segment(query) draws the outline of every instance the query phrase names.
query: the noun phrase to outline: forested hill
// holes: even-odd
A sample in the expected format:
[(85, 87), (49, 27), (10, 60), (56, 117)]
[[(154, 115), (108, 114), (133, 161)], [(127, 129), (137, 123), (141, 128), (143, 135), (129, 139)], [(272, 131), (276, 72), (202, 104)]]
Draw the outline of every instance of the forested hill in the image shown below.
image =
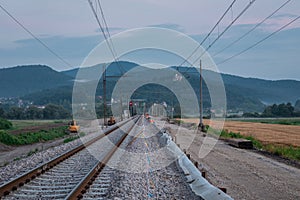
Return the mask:
[[(22, 97), (26, 96), (26, 99), (34, 102), (39, 105), (50, 103), (62, 104), (63, 105), (71, 103), (72, 85), (79, 68), (76, 69), (60, 72), (54, 70), (47, 66), (39, 65), (31, 65), (29, 66), (21, 66), (4, 69), (0, 69), (0, 97)], [(290, 102), (294, 105), (297, 100), (300, 99), (300, 81), (286, 80), (273, 81), (253, 78), (246, 78), (225, 74), (221, 74), (226, 90), (228, 109), (248, 111), (255, 111), (262, 112), (264, 108), (264, 104), (268, 104)], [(107, 76), (119, 76), (138, 65), (134, 63), (121, 61), (119, 64), (113, 63), (108, 67)], [(139, 94), (143, 94), (143, 97), (136, 96), (140, 98), (148, 98), (157, 103), (165, 97), (170, 96), (169, 94), (158, 97), (152, 92), (159, 89), (156, 84), (140, 88)], [(97, 80), (103, 69), (104, 64), (100, 64), (95, 66), (82, 69), (82, 74), (90, 80)], [(187, 73), (183, 73), (194, 89), (197, 94), (199, 90), (199, 75), (194, 69), (190, 69)], [(118, 77), (107, 79), (107, 89), (108, 93), (107, 97), (109, 98)], [(203, 70), (206, 81), (213, 80), (216, 73), (211, 71)], [(204, 105), (209, 106), (210, 101), (208, 92), (204, 83), (204, 94), (205, 100)], [(102, 86), (100, 81), (96, 95), (102, 95)], [(186, 72), (186, 67), (172, 67), (181, 72)], [(169, 98), (168, 102), (173, 102)]]
[[(292, 80), (268, 80), (253, 78), (246, 78), (232, 75), (228, 74), (221, 74), (226, 89), (226, 93), (233, 93), (241, 97), (247, 97), (258, 100), (265, 104), (272, 104), (277, 103), (290, 102), (294, 105), (297, 100), (300, 99), (300, 81)], [(196, 69), (192, 68), (188, 70), (184, 67), (179, 67), (179, 68), (172, 66), (177, 69), (181, 72), (185, 72), (185, 76), (189, 77), (188, 80), (196, 86), (199, 84), (199, 75)], [(213, 72), (214, 71), (203, 70), (204, 77), (208, 80), (213, 80), (217, 73)]]
[(43, 65), (28, 65), (24, 66), (16, 66), (16, 67), (0, 69), (0, 97), (18, 97), (35, 92), (40, 91), (45, 89), (56, 88), (61, 86), (72, 85), (72, 77), (68, 76), (63, 73), (58, 72), (47, 66)]

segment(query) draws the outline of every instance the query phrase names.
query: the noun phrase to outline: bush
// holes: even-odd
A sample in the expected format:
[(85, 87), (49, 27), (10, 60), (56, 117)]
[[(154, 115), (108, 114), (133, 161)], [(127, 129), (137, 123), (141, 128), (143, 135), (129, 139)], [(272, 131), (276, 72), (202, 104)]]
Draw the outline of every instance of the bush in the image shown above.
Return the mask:
[(66, 133), (65, 131), (67, 127), (64, 126), (64, 127), (55, 128), (47, 131), (43, 130), (37, 131), (39, 132), (29, 133), (25, 133), (17, 135), (15, 135), (9, 134), (4, 131), (0, 131), (0, 142), (9, 145), (22, 145), (31, 144), (39, 142), (47, 141), (62, 137), (66, 135)]
[(12, 135), (0, 130), (0, 142), (4, 144), (11, 145), (18, 144), (19, 142), (16, 137)]
[(0, 129), (6, 130), (12, 128), (12, 123), (9, 121), (5, 119), (0, 119)]

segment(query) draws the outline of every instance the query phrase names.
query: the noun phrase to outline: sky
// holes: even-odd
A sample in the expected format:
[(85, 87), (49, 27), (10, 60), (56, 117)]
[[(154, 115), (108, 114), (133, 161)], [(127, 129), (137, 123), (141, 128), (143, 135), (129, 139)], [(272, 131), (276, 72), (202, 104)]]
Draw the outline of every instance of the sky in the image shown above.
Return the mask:
[[(87, 0), (62, 0), (58, 1), (48, 0), (1, 0), (0, 4), (52, 50), (70, 64), (71, 66), (65, 64), (34, 39), (17, 24), (0, 8), (0, 68), (12, 67), (17, 65), (36, 64), (45, 64), (59, 71), (66, 70), (80, 66), (84, 59), (95, 46), (104, 40)], [(262, 78), (271, 80), (286, 79), (300, 80), (300, 25), (300, 19), (286, 28), (245, 53), (224, 63), (222, 61), (247, 48), (270, 34), (300, 15), (300, 0), (292, 0), (278, 12), (251, 33), (231, 47), (217, 54), (222, 49), (248, 31), (282, 5), (287, 0), (256, 0), (253, 4), (208, 51), (216, 63), (219, 70), (224, 73), (248, 77)], [(199, 42), (206, 36), (233, 0), (188, 0), (184, 1), (174, 0), (101, 0), (105, 16), (111, 35), (134, 28), (151, 27), (159, 27), (172, 29), (186, 34)], [(217, 36), (224, 30), (249, 2), (249, 0), (238, 0), (213, 33), (202, 46), (206, 49)], [(165, 63), (172, 65), (179, 65), (178, 60), (165, 56)]]

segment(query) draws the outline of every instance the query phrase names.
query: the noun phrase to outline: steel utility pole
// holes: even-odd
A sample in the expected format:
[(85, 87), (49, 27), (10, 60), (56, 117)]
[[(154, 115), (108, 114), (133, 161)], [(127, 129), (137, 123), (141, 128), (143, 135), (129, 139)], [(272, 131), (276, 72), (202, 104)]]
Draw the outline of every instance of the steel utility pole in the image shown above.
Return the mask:
[(107, 124), (106, 115), (106, 109), (107, 111), (106, 107), (107, 109), (106, 102), (106, 67), (104, 64), (103, 79), (103, 114), (104, 126), (108, 125)]
[(122, 97), (122, 95), (120, 99), (121, 109), (121, 121), (123, 121), (123, 115), (122, 117), (123, 113), (123, 108)]
[(198, 128), (202, 131), (204, 130), (203, 117), (203, 101), (202, 86), (202, 62), (200, 59), (200, 80), (199, 95), (200, 95), (199, 104), (200, 113), (199, 118), (200, 116)]

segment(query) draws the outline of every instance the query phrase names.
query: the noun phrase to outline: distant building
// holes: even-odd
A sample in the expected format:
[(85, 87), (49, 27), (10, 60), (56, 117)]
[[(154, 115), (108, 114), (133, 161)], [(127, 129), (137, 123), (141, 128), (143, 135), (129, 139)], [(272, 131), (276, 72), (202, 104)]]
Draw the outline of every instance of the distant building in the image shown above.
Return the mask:
[(240, 111), (236, 112), (228, 112), (226, 116), (229, 117), (235, 116), (242, 117), (244, 113), (243, 111)]

